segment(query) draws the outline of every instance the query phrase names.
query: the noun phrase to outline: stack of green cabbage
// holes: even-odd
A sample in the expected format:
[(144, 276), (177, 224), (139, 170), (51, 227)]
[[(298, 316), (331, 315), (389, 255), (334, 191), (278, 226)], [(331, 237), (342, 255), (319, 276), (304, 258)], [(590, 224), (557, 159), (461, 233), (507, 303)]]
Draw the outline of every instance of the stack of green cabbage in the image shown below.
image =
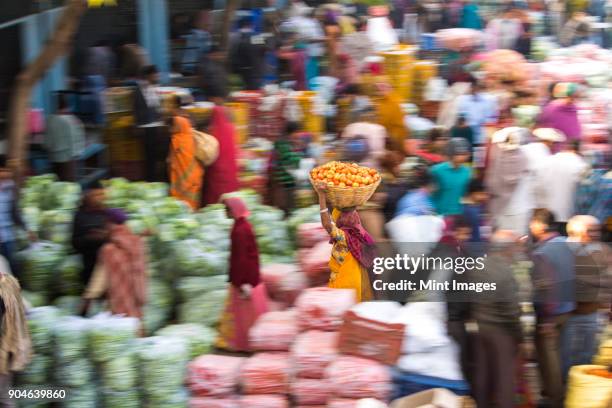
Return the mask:
[(63, 295), (76, 296), (82, 294), (83, 288), (81, 281), (81, 272), (83, 267), (82, 260), (80, 255), (71, 255), (66, 257), (65, 257), (59, 266), (58, 270), (58, 274), (56, 282), (56, 287), (57, 293)]
[(218, 275), (207, 277), (189, 277), (181, 278), (177, 285), (177, 289), (180, 301), (178, 308), (178, 321), (181, 323), (190, 323), (203, 324), (211, 327), (215, 325), (218, 321), (224, 306), (227, 295), (227, 275)]
[(165, 327), (157, 332), (155, 335), (167, 337), (175, 337), (187, 340), (189, 351), (189, 359), (191, 360), (201, 355), (209, 353), (216, 337), (216, 331), (208, 327), (198, 324), (179, 324)]
[(62, 405), (66, 407), (95, 408), (97, 395), (96, 387), (94, 381), (94, 366), (88, 358), (88, 334), (91, 327), (91, 320), (73, 316), (69, 316), (61, 319), (55, 323), (53, 330), (55, 363), (54, 364), (54, 373), (55, 385), (67, 390), (67, 398)]
[(186, 340), (173, 337), (165, 337), (157, 336), (137, 340), (136, 345), (138, 352), (141, 386), (144, 405), (150, 408), (186, 408), (188, 396), (183, 386), (186, 368), (189, 357), (188, 347)]
[(172, 252), (171, 252), (174, 265), (177, 271), (183, 276), (209, 276), (223, 274), (227, 273), (228, 258), (228, 254), (224, 252), (214, 252), (208, 251), (204, 245), (197, 239), (186, 239), (188, 240), (176, 241), (171, 244)]
[(532, 127), (535, 123), (539, 115), (541, 110), (539, 106), (531, 105), (521, 105), (512, 109), (512, 114), (515, 120), (516, 126), (528, 128)]
[(143, 323), (146, 334), (150, 334), (162, 327), (166, 325), (171, 315), (174, 298), (172, 285), (164, 280), (155, 277), (151, 277), (148, 282), (147, 297), (147, 302), (144, 308), (143, 315)]
[(64, 315), (73, 315), (75, 316), (79, 314), (81, 303), (82, 305), (82, 300), (80, 296), (60, 296), (53, 301), (53, 306), (57, 307)]
[(305, 223), (313, 223), (320, 222), (319, 206), (318, 205), (302, 208), (295, 210), (287, 220), (287, 224), (289, 229), (290, 236), (295, 244), (297, 242), (296, 238), (297, 230), (298, 226)]
[(51, 383), (51, 375), (53, 359), (52, 353), (53, 349), (52, 334), (52, 330), (55, 324), (61, 317), (61, 313), (57, 308), (48, 306), (38, 307), (29, 310), (27, 316), (28, 327), (30, 332), (34, 354), (31, 361), (25, 369), (18, 376), (17, 381), (20, 386), (43, 386)]
[(140, 402), (140, 396), (137, 390), (138, 368), (138, 363), (134, 346), (139, 325), (138, 320), (134, 318), (115, 316), (107, 314), (101, 314), (92, 319), (89, 335), (90, 352), (91, 358), (99, 367), (104, 407), (138, 407)]
[(251, 211), (252, 213), (249, 219), (255, 230), (259, 251), (264, 254), (285, 255), (290, 255), (292, 252), (292, 244), (289, 234), (283, 211), (277, 208), (263, 205), (257, 205), (252, 207)]
[(48, 299), (52, 294), (52, 290), (55, 279), (54, 273), (64, 260), (66, 255), (64, 247), (58, 244), (44, 241), (40, 241), (33, 244), (25, 250), (20, 252), (18, 255), (22, 263), (23, 277), (23, 281), (24, 287), (28, 290), (39, 293)]

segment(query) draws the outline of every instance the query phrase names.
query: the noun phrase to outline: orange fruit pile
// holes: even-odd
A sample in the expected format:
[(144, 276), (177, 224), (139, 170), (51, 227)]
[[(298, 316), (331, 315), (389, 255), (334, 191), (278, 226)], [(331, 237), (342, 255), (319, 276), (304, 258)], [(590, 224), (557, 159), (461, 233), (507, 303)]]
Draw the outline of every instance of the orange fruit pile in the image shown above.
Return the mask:
[(591, 369), (586, 372), (587, 374), (601, 377), (609, 379), (612, 379), (612, 371), (609, 371), (605, 369)]
[(360, 166), (355, 163), (346, 163), (333, 161), (313, 169), (311, 172), (311, 177), (314, 182), (326, 182), (328, 186), (349, 187), (361, 187), (370, 185), (378, 182), (380, 176), (376, 170), (366, 167)]

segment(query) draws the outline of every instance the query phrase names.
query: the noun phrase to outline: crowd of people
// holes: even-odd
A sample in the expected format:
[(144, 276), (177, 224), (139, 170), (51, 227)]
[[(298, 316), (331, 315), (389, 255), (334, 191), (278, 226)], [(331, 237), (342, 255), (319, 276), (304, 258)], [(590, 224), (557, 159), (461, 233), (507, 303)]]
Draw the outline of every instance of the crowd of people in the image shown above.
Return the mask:
[[(438, 234), (432, 252), (441, 251), (452, 258), (465, 256), (486, 244), (488, 281), (498, 282), (500, 301), (457, 302), (447, 298), (448, 333), (461, 348), (461, 368), (479, 407), (513, 407), (518, 386), (526, 379), (516, 363), (533, 358), (539, 365), (543, 406), (562, 407), (570, 366), (591, 363), (597, 347), (596, 337), (603, 323), (611, 321), (612, 253), (607, 245), (612, 229), (612, 177), (609, 154), (586, 156), (581, 149), (581, 126), (575, 101), (583, 92), (580, 83), (554, 83), (533, 129), (503, 125), (509, 120), (481, 81), (463, 70), (449, 72), (448, 82), (469, 82), (470, 91), (457, 99), (457, 118), (450, 127), (432, 127), (422, 144), (414, 144), (406, 124), (403, 100), (384, 75), (382, 64), (375, 60), (358, 61), (342, 50), (341, 41), (348, 37), (357, 42), (367, 33), (368, 19), (358, 6), (350, 13), (331, 3), (315, 9), (295, 0), (287, 9), (285, 18), (267, 22), (265, 35), (256, 33), (251, 18), (238, 20), (238, 30), (230, 36), (228, 53), (223, 52), (204, 29), (194, 30), (180, 70), (198, 78), (195, 99), (214, 103), (209, 119), (196, 121), (183, 106), (192, 102), (178, 99), (163, 113), (156, 89), (160, 77), (155, 67), (144, 63), (121, 80), (133, 86), (134, 134), (143, 140), (146, 181), (168, 181), (171, 195), (195, 210), (221, 201), (232, 221), (228, 300), (219, 325), (218, 348), (248, 352), (248, 331), (258, 316), (268, 310), (267, 297), (260, 275), (259, 254), (247, 206), (238, 198), (225, 195), (239, 189), (237, 133), (228, 108), (230, 77), (235, 76), (244, 90), (260, 90), (267, 82), (285, 82), (296, 91), (311, 89), (313, 79), (324, 75), (337, 78), (332, 99), (348, 99), (352, 118), (347, 126), (337, 127), (331, 122), (336, 157), (379, 170), (383, 183), (366, 206), (354, 208), (328, 208), (325, 185), (316, 185), (322, 224), (331, 241), (329, 288), (353, 288), (360, 302), (382, 297), (372, 289), (370, 273), (377, 243), (397, 243), (407, 230), (414, 242), (427, 241)], [(110, 312), (140, 318), (146, 301), (146, 259), (144, 239), (127, 228), (125, 213), (105, 207), (104, 189), (97, 185), (87, 190), (74, 220), (72, 246), (83, 258), (83, 315), (92, 300), (106, 295)], [(512, 2), (495, 18), (485, 22), (473, 0), (431, 2), (395, 1), (390, 21), (412, 11), (417, 11), (421, 30), (461, 27), (487, 31), (487, 49), (514, 49), (528, 56), (532, 32), (521, 2)], [(297, 122), (289, 121), (275, 141), (267, 172), (270, 203), (290, 213), (295, 207), (294, 190), (299, 182), (298, 170), (303, 159), (323, 160), (313, 150), (313, 137)], [(61, 180), (75, 181), (77, 160), (84, 147), (84, 128), (61, 95), (55, 113), (50, 119), (45, 142), (54, 171)], [(0, 250), (19, 279), (19, 267), (14, 259), (14, 227), (24, 226), (17, 210), (17, 194), (9, 171), (0, 171)], [(572, 44), (593, 39), (583, 10), (573, 10), (566, 24), (556, 2), (545, 2), (549, 33), (560, 36), (561, 43)], [(521, 301), (512, 265), (518, 258), (531, 260), (530, 288), (536, 323), (532, 351), (521, 327)], [(90, 65), (92, 72), (111, 65), (107, 47), (99, 46), (94, 56), (102, 62)], [(601, 13), (600, 1), (592, 0), (590, 11)], [(477, 280), (484, 276), (466, 274), (462, 279)], [(111, 78), (114, 68), (105, 69), (104, 75)], [(18, 318), (3, 314), (18, 325)], [(277, 63), (269, 64), (271, 53)]]

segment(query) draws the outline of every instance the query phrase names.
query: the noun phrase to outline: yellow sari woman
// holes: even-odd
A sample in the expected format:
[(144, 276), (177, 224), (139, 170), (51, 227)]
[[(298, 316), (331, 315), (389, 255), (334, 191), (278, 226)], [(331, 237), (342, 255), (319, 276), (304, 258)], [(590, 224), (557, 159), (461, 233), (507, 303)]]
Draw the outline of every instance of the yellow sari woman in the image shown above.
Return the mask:
[(317, 187), (319, 194), (319, 199), (321, 210), (321, 222), (330, 235), (333, 244), (331, 257), (329, 263), (331, 273), (328, 287), (332, 288), (355, 289), (358, 302), (371, 300), (373, 296), (367, 269), (372, 265), (372, 250), (374, 242), (361, 225), (358, 213), (355, 209), (341, 211), (335, 208), (331, 217), (326, 205), (325, 186), (321, 185)]
[(379, 124), (385, 127), (393, 145), (393, 149), (403, 153), (405, 149), (404, 145), (405, 141), (408, 136), (408, 131), (404, 123), (404, 115), (401, 106), (402, 99), (387, 83), (379, 83), (377, 86), (379, 94), (376, 100)]
[(170, 195), (185, 202), (195, 211), (199, 207), (204, 173), (204, 169), (196, 157), (196, 143), (193, 134), (193, 129), (188, 119), (180, 116), (176, 116), (172, 118), (172, 137), (170, 145), (169, 161), (170, 189)]

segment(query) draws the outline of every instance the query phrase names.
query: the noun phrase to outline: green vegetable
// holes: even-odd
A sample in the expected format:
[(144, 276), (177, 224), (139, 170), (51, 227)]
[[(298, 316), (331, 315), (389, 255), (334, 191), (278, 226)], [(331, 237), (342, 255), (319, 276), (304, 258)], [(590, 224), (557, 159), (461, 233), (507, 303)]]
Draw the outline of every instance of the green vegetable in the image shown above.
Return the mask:
[(46, 355), (40, 354), (34, 354), (30, 362), (22, 372), (18, 373), (18, 384), (27, 384), (31, 385), (35, 384), (40, 385), (44, 385), (49, 383), (49, 376), (52, 365), (52, 359)]
[(135, 318), (116, 316), (114, 315), (102, 314), (91, 319), (89, 334), (89, 342), (91, 349), (91, 357), (93, 361), (99, 363), (111, 360), (119, 357), (133, 340), (137, 337), (137, 333), (139, 326), (139, 321)]
[(104, 389), (102, 392), (103, 403), (103, 407), (108, 408), (114, 408), (118, 407), (125, 408), (140, 408), (140, 395), (137, 389), (132, 389), (118, 392), (113, 390)]
[(27, 313), (28, 326), (33, 346), (35, 352), (41, 354), (49, 354), (53, 349), (53, 345), (52, 341), (53, 337), (53, 331), (56, 323), (61, 319), (62, 315), (61, 311), (57, 308), (52, 306), (43, 306), (30, 309)]
[(65, 252), (62, 246), (51, 242), (39, 241), (17, 255), (22, 262), (24, 287), (28, 290), (38, 292), (45, 297), (50, 295), (54, 276), (53, 273), (65, 257)]
[(66, 389), (66, 393), (67, 397), (65, 401), (62, 401), (61, 406), (65, 408), (96, 408), (98, 396), (96, 385), (93, 382), (82, 387), (76, 388), (70, 388)]
[(86, 385), (93, 381), (94, 369), (93, 364), (85, 358), (80, 358), (70, 361), (65, 361), (60, 364), (56, 364), (54, 368), (54, 375), (55, 383), (64, 387), (81, 387)]
[(87, 342), (88, 334), (91, 324), (91, 320), (73, 316), (68, 316), (56, 321), (53, 327), (54, 351), (57, 364), (62, 364), (82, 358), (85, 358), (87, 354)]
[(168, 399), (168, 396), (181, 391), (184, 379), (188, 357), (188, 348), (186, 340), (173, 337), (163, 337), (157, 336), (138, 340), (137, 345), (140, 370), (140, 377), (143, 395), (148, 404), (157, 403)]
[(182, 278), (178, 281), (177, 288), (178, 294), (181, 301), (185, 302), (189, 300), (202, 295), (208, 292), (216, 290), (225, 290), (228, 286), (228, 279), (226, 275), (216, 275), (218, 276), (202, 277), (188, 277)]
[(174, 337), (187, 340), (189, 349), (189, 356), (191, 360), (201, 355), (209, 353), (210, 350), (216, 338), (216, 331), (207, 327), (197, 324), (180, 324), (168, 326), (158, 331), (155, 335), (167, 337)]
[(83, 292), (83, 286), (81, 282), (81, 274), (83, 267), (81, 255), (72, 255), (65, 258), (59, 266), (58, 273), (59, 271), (59, 276), (56, 282), (57, 289), (60, 294), (78, 296)]
[(138, 383), (138, 363), (136, 351), (131, 344), (121, 353), (114, 358), (106, 361), (101, 364), (100, 369), (101, 378), (105, 388), (109, 390), (122, 392), (131, 390), (137, 387)]
[(211, 327), (217, 323), (223, 310), (228, 293), (227, 290), (215, 290), (189, 300), (178, 307), (178, 321), (181, 323), (196, 323), (205, 325)]
[(65, 315), (78, 315), (80, 307), (82, 301), (81, 297), (77, 296), (63, 296), (58, 298), (54, 301), (54, 305)]

